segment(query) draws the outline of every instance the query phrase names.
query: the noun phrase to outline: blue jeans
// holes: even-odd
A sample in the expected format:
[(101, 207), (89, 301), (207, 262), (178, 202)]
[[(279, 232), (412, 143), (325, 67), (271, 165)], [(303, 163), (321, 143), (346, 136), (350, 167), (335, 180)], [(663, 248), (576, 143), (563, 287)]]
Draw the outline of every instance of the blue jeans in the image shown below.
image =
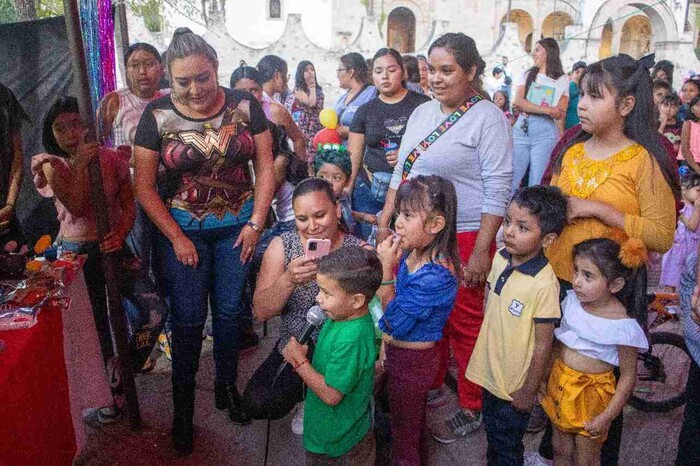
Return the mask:
[(526, 185), (531, 186), (539, 184), (546, 169), (550, 163), (551, 153), (559, 139), (559, 132), (551, 118), (538, 115), (527, 115), (528, 132), (523, 131), (525, 115), (521, 114), (513, 128), (514, 147), (513, 160), (513, 190), (518, 189), (529, 166), (529, 176)]
[[(363, 168), (361, 167), (355, 183), (352, 195), (352, 207), (354, 211), (359, 212), (367, 213), (375, 215), (383, 209), (384, 204), (375, 200), (372, 194), (371, 185)], [(364, 222), (358, 222), (360, 236), (366, 240), (369, 236), (372, 229), (372, 225)]]
[(487, 437), (487, 464), (500, 466), (523, 465), (524, 461), (524, 450), (523, 439), (530, 416), (529, 412), (520, 411), (515, 409), (510, 402), (499, 398), (484, 389), (483, 394), (482, 415)]
[(251, 263), (241, 264), (240, 259), (241, 247), (232, 247), (244, 225), (188, 231), (183, 232), (195, 244), (200, 262), (197, 267), (186, 266), (178, 261), (171, 242), (162, 235), (158, 235), (157, 246), (162, 266), (171, 307), (172, 337), (172, 384), (194, 384), (199, 364), (203, 333), (209, 301), (211, 303), (213, 327), (215, 372), (217, 381), (229, 384), (235, 383), (237, 376), (238, 352), (240, 336), (241, 298)]

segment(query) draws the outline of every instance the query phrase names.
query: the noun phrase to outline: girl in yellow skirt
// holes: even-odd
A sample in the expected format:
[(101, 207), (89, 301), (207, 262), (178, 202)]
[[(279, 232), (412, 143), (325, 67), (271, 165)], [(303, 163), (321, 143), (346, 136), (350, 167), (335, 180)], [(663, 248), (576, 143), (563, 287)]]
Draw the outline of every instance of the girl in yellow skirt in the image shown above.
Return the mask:
[[(585, 240), (574, 247), (574, 271), (572, 287), (562, 304), (562, 321), (555, 333), (558, 344), (547, 386), (542, 391), (541, 404), (555, 427), (553, 439), (555, 465), (599, 465), (601, 447), (611, 423), (620, 413), (632, 392), (636, 379), (637, 350), (648, 348), (647, 338), (637, 320), (631, 318), (623, 304), (635, 292), (636, 268), (643, 264), (646, 252), (640, 240), (626, 239), (622, 244), (607, 238)], [(620, 366), (620, 376), (616, 386), (613, 366)]]

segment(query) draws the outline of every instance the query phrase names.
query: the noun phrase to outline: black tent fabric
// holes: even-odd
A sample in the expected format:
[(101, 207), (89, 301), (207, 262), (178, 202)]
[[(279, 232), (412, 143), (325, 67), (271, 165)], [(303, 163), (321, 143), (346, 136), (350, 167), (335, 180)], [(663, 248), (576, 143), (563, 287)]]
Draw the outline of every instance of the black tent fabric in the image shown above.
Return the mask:
[(34, 187), (30, 170), (30, 161), (32, 156), (43, 151), (41, 140), (43, 118), (51, 104), (61, 95), (76, 95), (72, 91), (74, 84), (72, 65), (63, 16), (42, 20), (0, 25), (0, 81), (12, 90), (30, 119), (22, 125), (23, 146), (25, 155), (24, 166), (24, 179), (17, 205), (16, 212), (28, 241), (32, 244), (43, 234), (50, 234), (54, 239), (59, 227), (52, 199), (41, 198)]

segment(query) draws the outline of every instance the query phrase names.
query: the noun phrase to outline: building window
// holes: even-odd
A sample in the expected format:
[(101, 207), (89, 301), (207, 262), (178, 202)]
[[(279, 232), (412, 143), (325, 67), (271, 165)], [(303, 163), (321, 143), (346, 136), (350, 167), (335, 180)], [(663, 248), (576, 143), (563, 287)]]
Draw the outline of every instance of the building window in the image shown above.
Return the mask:
[(272, 19), (281, 19), (281, 0), (270, 0), (269, 3), (269, 18)]

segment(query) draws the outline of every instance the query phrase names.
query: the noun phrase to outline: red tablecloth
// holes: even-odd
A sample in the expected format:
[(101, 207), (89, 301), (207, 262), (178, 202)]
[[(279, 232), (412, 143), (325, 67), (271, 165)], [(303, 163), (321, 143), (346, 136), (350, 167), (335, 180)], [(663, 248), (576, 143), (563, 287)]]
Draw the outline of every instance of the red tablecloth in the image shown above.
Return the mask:
[(81, 271), (64, 292), (72, 301), (66, 311), (44, 311), (39, 316), (39, 322), (30, 329), (0, 332), (0, 340), (5, 340), (6, 348), (0, 355), (0, 465), (70, 465), (74, 457), (84, 446), (85, 436), (82, 411), (87, 408), (107, 406), (112, 402), (83, 275)]
[(63, 347), (63, 325), (61, 311), (54, 310), (42, 312), (36, 325), (30, 329), (0, 332), (0, 339), (4, 340), (7, 349), (0, 355), (0, 465), (69, 465), (76, 453), (76, 440), (70, 412), (69, 389)]

